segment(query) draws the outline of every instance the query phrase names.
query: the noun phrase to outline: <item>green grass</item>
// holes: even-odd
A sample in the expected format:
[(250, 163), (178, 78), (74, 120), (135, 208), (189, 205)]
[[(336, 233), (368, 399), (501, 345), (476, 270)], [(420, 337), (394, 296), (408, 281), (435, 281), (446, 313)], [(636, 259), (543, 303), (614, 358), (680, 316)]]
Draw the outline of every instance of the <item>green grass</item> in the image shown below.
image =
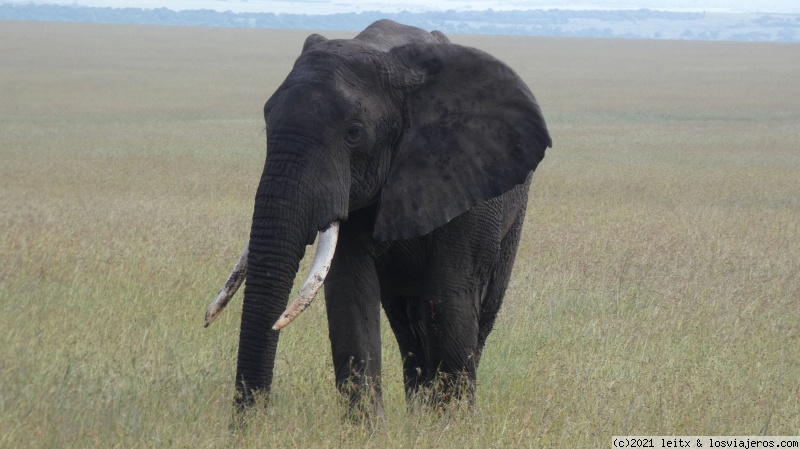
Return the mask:
[(271, 404), (241, 432), (231, 431), (233, 384), (241, 296), (208, 330), (202, 327), (204, 310), (231, 269), (247, 237), (253, 198), (265, 155), (261, 106), (289, 70), (306, 32), (3, 22), (0, 33), (0, 259), (0, 307), (3, 313), (0, 341), (0, 447), (605, 447), (613, 434), (800, 434), (800, 129), (800, 52), (796, 45), (453, 36), (454, 41), (482, 48), (510, 63), (531, 86), (543, 107), (555, 144), (534, 178), (526, 227), (509, 292), (480, 366), (477, 408), (473, 414), (406, 414), (401, 384), (400, 359), (388, 326), (384, 326), (385, 417), (373, 427), (343, 423), (330, 362), (324, 308), (318, 303), (282, 334)]

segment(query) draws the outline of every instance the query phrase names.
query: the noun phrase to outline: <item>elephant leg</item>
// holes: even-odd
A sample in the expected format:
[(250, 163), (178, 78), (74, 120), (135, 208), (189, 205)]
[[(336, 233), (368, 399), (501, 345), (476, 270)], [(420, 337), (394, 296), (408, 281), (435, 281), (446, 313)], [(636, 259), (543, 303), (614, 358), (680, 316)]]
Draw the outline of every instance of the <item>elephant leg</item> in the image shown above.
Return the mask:
[(401, 296), (395, 298), (383, 299), (383, 308), (397, 340), (403, 362), (403, 376), (407, 402), (410, 402), (416, 392), (430, 379), (428, 370), (426, 352), (426, 339), (424, 329), (420, 324), (418, 307), (419, 303), (419, 298), (415, 296)]
[(461, 399), (467, 399), (470, 403), (474, 403), (474, 398), (477, 364), (478, 310), (482, 288), (471, 288), (469, 292), (463, 292), (454, 296), (453, 292), (424, 294), (422, 298), (421, 309), (422, 323), (426, 330), (427, 372), (433, 373), (431, 396), (431, 402), (436, 405), (445, 404)]
[(353, 238), (353, 229), (343, 222), (335, 256), (325, 283), (326, 305), (330, 340), (337, 387), (348, 401), (351, 412), (364, 412), (368, 414), (381, 411), (381, 388), (380, 384), (381, 362), (380, 317), (380, 289), (373, 258), (363, 246), (357, 244), (358, 239)]
[[(502, 246), (502, 216), (503, 206), (501, 200), (495, 200), (472, 209), (430, 235), (431, 251), (428, 255), (428, 271), (420, 303), (420, 313), (425, 329), (429, 372), (435, 373), (433, 396), (434, 402), (449, 402), (454, 399), (467, 399), (471, 405), (474, 401), (476, 374), (481, 347), (479, 343), (482, 309), (492, 290), (503, 290), (499, 283), (493, 284), (493, 274), (497, 268)], [(503, 294), (493, 296), (492, 314), (496, 315)]]
[(486, 277), (478, 274), (485, 261), (465, 255), (471, 243), (460, 248), (458, 242), (448, 242), (445, 237), (431, 256), (429, 278), (419, 302), (419, 314), (422, 326), (425, 330), (427, 365), (431, 380), (430, 401), (435, 405), (447, 404), (455, 400), (466, 399), (473, 404), (476, 376), (480, 304), (486, 288)]
[(525, 217), (525, 212), (523, 209), (501, 242), (498, 263), (491, 275), (486, 294), (481, 305), (481, 310), (479, 322), (476, 363), (476, 367), (479, 365), (483, 349), (489, 334), (492, 330), (510, 279)]

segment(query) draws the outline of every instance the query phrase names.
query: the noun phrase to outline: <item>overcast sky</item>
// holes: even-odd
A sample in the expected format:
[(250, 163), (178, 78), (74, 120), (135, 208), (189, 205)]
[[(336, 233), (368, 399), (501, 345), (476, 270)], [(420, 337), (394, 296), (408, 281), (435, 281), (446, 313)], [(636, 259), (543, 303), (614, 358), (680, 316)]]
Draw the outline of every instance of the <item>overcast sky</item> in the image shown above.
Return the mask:
[[(679, 11), (736, 12), (767, 12), (800, 13), (800, 0), (494, 0), (400, 0), (395, 2), (388, 0), (284, 0), (280, 1), (266, 0), (32, 0), (37, 3), (96, 6), (155, 8), (164, 7), (175, 10), (198, 9), (211, 9), (220, 11), (322, 14), (370, 11), (397, 12), (404, 10), (415, 12), (437, 10), (485, 10), (490, 8), (496, 10), (546, 9), (633, 9), (646, 8), (658, 10)], [(11, 0), (12, 3), (31, 3), (31, 0)]]

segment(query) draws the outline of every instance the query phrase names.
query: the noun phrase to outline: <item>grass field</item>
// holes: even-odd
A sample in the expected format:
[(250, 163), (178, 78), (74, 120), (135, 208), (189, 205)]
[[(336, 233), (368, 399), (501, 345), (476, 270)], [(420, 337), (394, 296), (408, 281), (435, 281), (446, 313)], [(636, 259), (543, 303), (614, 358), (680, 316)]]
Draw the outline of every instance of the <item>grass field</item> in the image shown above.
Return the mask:
[(205, 308), (229, 272), (247, 238), (254, 194), (265, 153), (261, 107), (289, 70), (302, 45), (306, 32), (3, 22), (0, 27), (0, 301), (0, 448), (159, 447), (417, 447), (422, 448), (609, 447), (611, 435), (798, 435), (800, 429), (800, 49), (798, 45), (455, 36), (453, 41), (482, 48), (510, 63), (530, 85), (543, 107), (555, 145), (534, 177), (526, 226), (512, 282), (480, 367), (477, 408), (473, 414), (406, 414), (401, 383), (400, 357), (388, 326), (384, 326), (385, 417), (373, 429), (342, 422), (330, 359), (324, 308), (319, 302), (282, 334), (271, 405), (243, 432), (231, 431), (233, 385), (241, 297), (208, 330), (202, 327)]

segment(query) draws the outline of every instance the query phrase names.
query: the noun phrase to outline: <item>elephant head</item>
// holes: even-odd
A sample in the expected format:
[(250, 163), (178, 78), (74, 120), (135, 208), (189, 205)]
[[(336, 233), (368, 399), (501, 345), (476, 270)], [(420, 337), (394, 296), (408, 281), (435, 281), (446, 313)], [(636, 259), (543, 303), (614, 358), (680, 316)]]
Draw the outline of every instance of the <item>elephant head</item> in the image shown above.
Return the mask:
[[(374, 209), (373, 239), (384, 242), (417, 237), (428, 233), (476, 205), (523, 183), (541, 160), (551, 141), (542, 115), (532, 93), (509, 67), (481, 50), (451, 44), (444, 35), (380, 20), (351, 40), (330, 40), (318, 35), (309, 36), (291, 72), (264, 106), (267, 135), (267, 158), (256, 195), (249, 243), (228, 282), (208, 310), (207, 323), (214, 319), (246, 276), (236, 381), (240, 404), (251, 404), (255, 392), (269, 392), (280, 328), (306, 307), (321, 284), (335, 250), (337, 224), (346, 220), (350, 212), (369, 207)], [(299, 295), (285, 313), (284, 308), (306, 246), (312, 244), (319, 232), (322, 237), (310, 274)]]

